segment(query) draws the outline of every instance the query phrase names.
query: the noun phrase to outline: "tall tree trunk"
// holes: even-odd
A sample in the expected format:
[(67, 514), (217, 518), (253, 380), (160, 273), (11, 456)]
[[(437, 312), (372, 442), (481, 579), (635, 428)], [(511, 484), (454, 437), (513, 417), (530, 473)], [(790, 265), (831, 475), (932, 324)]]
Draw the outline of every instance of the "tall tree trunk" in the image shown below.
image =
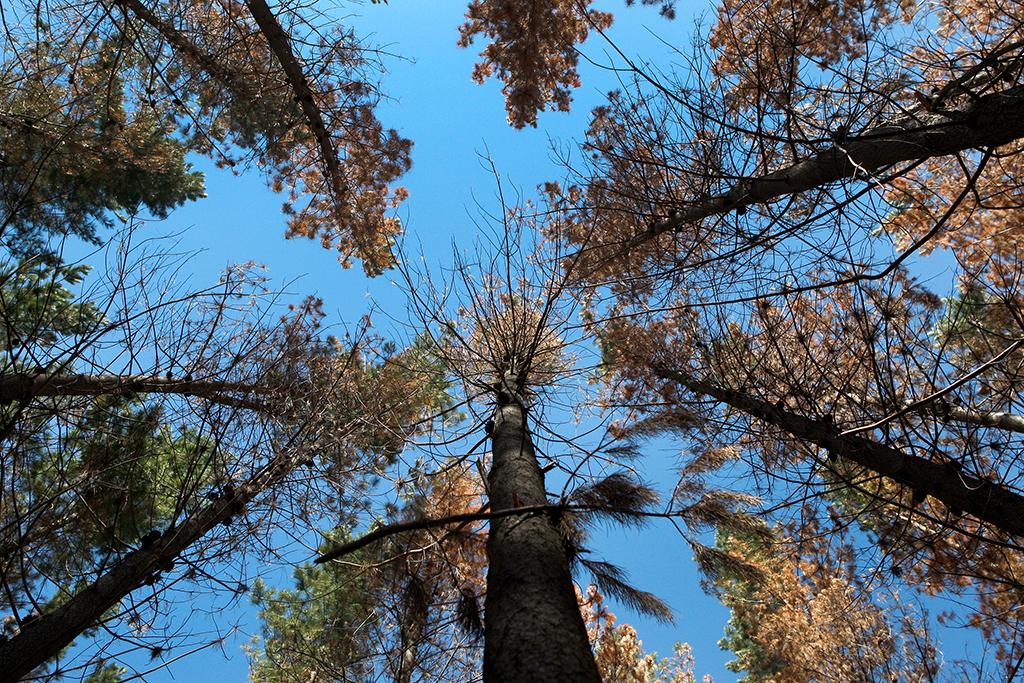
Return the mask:
[[(489, 565), (485, 606), (485, 638), (483, 680), (487, 683), (538, 683), (542, 682), (577, 683), (600, 683), (600, 678), (577, 601), (566, 554), (560, 534), (547, 514), (524, 514), (495, 519), (491, 522), (487, 547)], [(491, 509), (495, 512), (516, 507), (547, 504), (543, 475), (536, 459), (523, 405), (514, 398), (507, 401), (500, 400), (494, 416), (492, 466), (488, 478)]]
[(948, 462), (932, 461), (856, 435), (845, 435), (830, 421), (805, 417), (776, 406), (745, 393), (700, 380), (681, 371), (654, 366), (654, 373), (661, 378), (673, 381), (696, 394), (708, 396), (772, 425), (796, 437), (814, 444), (870, 470), (910, 487), (920, 493), (933, 496), (949, 508), (966, 512), (1010, 535), (1024, 536), (1024, 496), (998, 483), (983, 479), (950, 466)]

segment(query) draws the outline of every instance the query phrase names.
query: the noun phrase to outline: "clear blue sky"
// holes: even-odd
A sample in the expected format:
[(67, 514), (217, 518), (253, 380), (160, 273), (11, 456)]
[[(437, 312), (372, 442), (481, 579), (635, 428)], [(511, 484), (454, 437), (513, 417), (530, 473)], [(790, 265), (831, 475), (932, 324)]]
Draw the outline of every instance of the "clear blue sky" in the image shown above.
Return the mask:
[[(616, 83), (614, 72), (584, 62), (580, 65), (584, 83), (571, 113), (543, 113), (537, 129), (514, 130), (507, 126), (499, 84), (476, 85), (469, 79), (476, 52), (456, 48), (457, 30), (466, 8), (464, 2), (424, 2), (420, 0), (392, 0), (388, 3), (344, 9), (366, 39), (405, 59), (389, 59), (382, 89), (392, 98), (381, 107), (380, 119), (414, 141), (412, 170), (402, 181), (412, 194), (400, 212), (409, 235), (436, 262), (448, 261), (452, 242), (468, 246), (474, 239), (478, 206), (495, 207), (495, 181), (479, 156), (487, 150), (507, 182), (529, 193), (539, 183), (562, 176), (552, 156), (552, 147), (563, 148), (584, 131), (590, 111)], [(209, 198), (178, 210), (169, 220), (148, 229), (158, 233), (179, 233), (183, 248), (204, 250), (192, 261), (191, 271), (197, 285), (212, 279), (225, 264), (250, 260), (265, 263), (278, 286), (300, 277), (289, 289), (297, 293), (316, 292), (336, 321), (355, 321), (373, 305), (392, 317), (404, 315), (404, 300), (387, 275), (368, 281), (357, 268), (341, 270), (333, 254), (306, 240), (283, 240), (284, 221), (279, 211), (282, 198), (269, 192), (255, 171), (238, 178), (197, 161), (207, 172)], [(667, 654), (677, 640), (692, 644), (699, 674), (711, 673), (718, 682), (736, 679), (723, 665), (731, 657), (716, 647), (729, 613), (701, 591), (689, 549), (669, 525), (652, 524), (647, 530), (611, 529), (601, 535), (595, 549), (628, 570), (636, 586), (656, 593), (676, 609), (677, 625), (663, 627), (613, 605), (621, 620), (636, 625), (647, 648)], [(673, 23), (660, 18), (655, 8), (626, 8), (624, 2), (601, 3), (617, 15), (610, 35), (625, 52), (667, 69), (671, 52), (655, 35), (674, 45), (686, 46), (698, 6), (685, 6)], [(253, 611), (244, 605), (216, 617), (223, 625), (237, 619), (246, 628), (223, 645), (189, 657), (146, 677), (151, 681), (244, 681), (248, 666), (239, 645), (259, 629)], [(671, 470), (683, 445), (657, 441), (650, 444), (650, 476), (658, 478), (661, 489), (671, 488)], [(612, 63), (609, 47), (597, 36), (583, 50), (598, 64)]]

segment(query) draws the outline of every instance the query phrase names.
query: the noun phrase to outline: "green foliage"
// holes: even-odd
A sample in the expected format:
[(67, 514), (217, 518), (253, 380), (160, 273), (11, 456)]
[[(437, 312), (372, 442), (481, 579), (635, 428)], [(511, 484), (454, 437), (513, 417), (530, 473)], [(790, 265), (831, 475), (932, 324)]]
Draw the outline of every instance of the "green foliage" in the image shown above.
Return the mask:
[(25, 73), (24, 63), (16, 59), (0, 67), (6, 82), (19, 84), (14, 88), (0, 91), (0, 155), (4, 161), (0, 169), (5, 245), (15, 254), (22, 257), (45, 252), (49, 236), (74, 235), (98, 243), (97, 227), (112, 225), (111, 212), (135, 213), (144, 208), (156, 217), (165, 217), (172, 208), (204, 196), (203, 176), (184, 160), (188, 149), (174, 137), (174, 123), (154, 109), (128, 108), (122, 71), (131, 66), (131, 55), (124, 53), (120, 35), (101, 42), (96, 38), (81, 46), (84, 58), (71, 68), (65, 55), (50, 46), (45, 33), (33, 48), (32, 73)]
[(971, 336), (978, 334), (981, 327), (994, 321), (990, 310), (996, 305), (988, 300), (981, 288), (969, 285), (961, 287), (958, 293), (945, 299), (945, 312), (933, 330), (932, 335), (938, 343), (951, 344), (959, 346), (965, 345)]
[(217, 479), (212, 446), (196, 435), (188, 433), (176, 434), (165, 423), (162, 409), (138, 398), (100, 397), (91, 405), (83, 423), (84, 429), (76, 430), (65, 442), (65, 449), (78, 455), (70, 467), (71, 475), (86, 482), (79, 492), (101, 523), (96, 527), (94, 541), (99, 546), (135, 540), (152, 529), (172, 523), (181, 504), (183, 494)]
[(102, 311), (93, 302), (81, 301), (72, 288), (80, 284), (90, 269), (86, 265), (68, 266), (51, 257), (40, 257), (20, 262), (0, 264), (0, 320), (4, 321), (0, 329), (0, 350), (5, 351), (0, 368), (7, 368), (14, 362), (10, 355), (14, 348), (29, 345), (46, 347), (53, 345), (64, 336), (85, 333), (102, 320)]
[(139, 539), (151, 530), (163, 528), (173, 523), (189, 493), (221, 477), (212, 455), (213, 447), (203, 438), (193, 433), (175, 433), (165, 425), (161, 407), (149, 405), (139, 397), (105, 397), (96, 398), (77, 419), (78, 425), (63, 438), (26, 455), (31, 461), (28, 491), (31, 499), (38, 501), (60, 495), (70, 482), (75, 482), (75, 514), (63, 518), (61, 537), (51, 547), (56, 559), (75, 566), (86, 558), (74, 559), (90, 548), (94, 552), (117, 552), (136, 545)]
[(88, 677), (84, 679), (83, 683), (120, 683), (123, 679), (124, 675), (128, 672), (126, 668), (112, 664), (108, 664), (97, 667)]
[[(262, 644), (257, 640), (247, 649), (251, 658), (250, 679), (253, 683), (298, 683), (310, 680), (356, 682), (375, 680), (368, 658), (372, 651), (370, 640), (379, 619), (373, 596), (373, 578), (366, 570), (358, 568), (360, 554), (356, 553), (345, 563), (305, 564), (294, 571), (294, 589), (273, 589), (258, 580), (253, 587), (252, 600), (260, 608), (259, 615), (262, 622)], [(323, 548), (350, 540), (349, 532), (336, 529)]]
[[(733, 652), (736, 658), (726, 664), (726, 668), (737, 673), (746, 673), (737, 683), (759, 683), (770, 680), (784, 668), (785, 662), (781, 661), (753, 638), (757, 625), (747, 617), (744, 610), (732, 609), (737, 605), (750, 605), (757, 599), (758, 584), (739, 573), (729, 571), (728, 567), (723, 567), (713, 582), (713, 587), (723, 605), (733, 610), (724, 630), (724, 637), (717, 642), (721, 649)], [(741, 536), (733, 532), (717, 531), (715, 547), (723, 553), (732, 554), (739, 551), (743, 559), (757, 563), (765, 560), (769, 545), (764, 538), (755, 535)]]
[[(752, 630), (750, 622), (739, 616), (734, 612), (730, 617), (725, 627), (725, 636), (718, 641), (719, 648), (733, 652), (736, 658), (725, 665), (728, 670), (738, 673), (746, 673), (743, 677), (738, 679), (738, 683), (757, 683), (770, 680), (784, 668), (784, 664), (766, 650), (750, 636)], [(730, 600), (742, 600), (749, 597), (742, 588), (736, 588), (730, 592)]]

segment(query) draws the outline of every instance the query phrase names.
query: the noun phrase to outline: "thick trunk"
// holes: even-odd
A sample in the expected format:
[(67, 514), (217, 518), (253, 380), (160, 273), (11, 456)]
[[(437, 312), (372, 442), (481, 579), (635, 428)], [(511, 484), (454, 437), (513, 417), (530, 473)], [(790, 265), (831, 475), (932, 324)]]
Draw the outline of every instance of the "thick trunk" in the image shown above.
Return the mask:
[(830, 421), (811, 419), (788, 411), (744, 393), (694, 378), (685, 373), (655, 366), (654, 371), (658, 376), (675, 382), (695, 393), (711, 397), (768, 423), (794, 436), (824, 448), (874, 472), (910, 487), (917, 492), (933, 496), (951, 509), (963, 511), (1010, 535), (1024, 535), (1024, 496), (996, 483), (961, 472), (945, 463), (936, 462), (854, 435), (843, 435)]
[[(489, 561), (485, 610), (485, 638), (483, 678), (486, 683), (537, 683), (544, 681), (600, 683), (600, 678), (579, 608), (562, 539), (549, 515), (525, 514), (496, 519), (491, 522), (487, 548)], [(513, 401), (497, 408), (494, 421), (492, 466), (488, 478), (491, 509), (496, 512), (516, 507), (547, 504), (543, 475), (536, 459), (522, 406)]]
[(239, 513), (253, 497), (273, 485), (290, 470), (293, 462), (282, 458), (211, 505), (187, 518), (179, 525), (169, 530), (150, 547), (130, 552), (88, 587), (66, 600), (61, 606), (41, 616), (9, 640), (0, 644), (0, 683), (14, 683), (56, 656), (83, 632), (97, 624), (107, 612), (159, 571), (167, 569), (167, 563), (203, 537), (219, 523), (225, 522)]

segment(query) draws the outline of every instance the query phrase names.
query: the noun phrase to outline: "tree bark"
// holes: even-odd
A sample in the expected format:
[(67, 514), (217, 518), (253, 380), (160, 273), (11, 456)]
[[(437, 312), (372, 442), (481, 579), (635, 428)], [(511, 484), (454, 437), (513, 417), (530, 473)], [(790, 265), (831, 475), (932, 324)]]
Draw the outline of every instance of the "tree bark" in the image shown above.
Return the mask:
[(1017, 86), (1000, 92), (983, 95), (948, 110), (915, 112), (892, 120), (834, 145), (811, 157), (766, 175), (742, 179), (728, 192), (696, 200), (689, 206), (651, 225), (648, 230), (628, 240), (623, 246), (628, 250), (660, 235), (699, 220), (748, 206), (803, 192), (843, 179), (874, 172), (898, 163), (949, 155), (971, 149), (1001, 146), (1024, 137), (1024, 86)]
[(212, 380), (172, 379), (142, 375), (91, 374), (9, 373), (0, 375), (0, 404), (37, 397), (119, 395), (138, 393), (151, 393), (191, 395), (234, 406), (262, 410), (267, 408), (258, 402), (233, 396), (228, 394), (268, 394), (270, 389), (253, 384)]
[[(483, 676), (484, 683), (536, 683), (549, 681), (563, 683), (600, 683), (600, 678), (577, 601), (568, 561), (561, 537), (550, 516), (545, 514), (526, 514), (496, 519), (491, 523), (487, 547), (488, 559)], [(523, 405), (514, 399), (495, 410), (493, 434), (493, 461), (488, 477), (491, 509), (495, 512), (517, 507), (547, 504), (544, 478), (536, 459)]]
[(907, 411), (934, 419), (945, 424), (966, 424), (1003, 430), (1024, 433), (1024, 416), (1007, 412), (982, 411), (950, 405), (942, 398), (920, 402), (905, 401), (894, 404), (879, 400), (868, 403), (873, 407), (887, 413), (884, 419), (888, 421), (890, 415), (898, 416)]
[(917, 492), (933, 496), (951, 509), (963, 511), (1010, 535), (1024, 535), (1024, 496), (996, 483), (957, 470), (946, 463), (934, 462), (858, 436), (842, 434), (831, 421), (811, 419), (788, 411), (739, 391), (730, 389), (697, 379), (685, 373), (662, 367), (653, 367), (656, 375), (679, 384), (692, 392), (711, 397), (768, 423), (794, 436), (824, 448), (874, 472), (910, 487)]
[(290, 471), (295, 463), (289, 458), (282, 458), (270, 464), (232, 492), (168, 530), (150, 547), (129, 552), (88, 587), (74, 595), (53, 611), (42, 615), (9, 640), (0, 644), (0, 683), (14, 683), (55, 657), (79, 635), (102, 620), (104, 614), (160, 570), (168, 560), (172, 560), (218, 525), (239, 514), (255, 496), (271, 487)]

